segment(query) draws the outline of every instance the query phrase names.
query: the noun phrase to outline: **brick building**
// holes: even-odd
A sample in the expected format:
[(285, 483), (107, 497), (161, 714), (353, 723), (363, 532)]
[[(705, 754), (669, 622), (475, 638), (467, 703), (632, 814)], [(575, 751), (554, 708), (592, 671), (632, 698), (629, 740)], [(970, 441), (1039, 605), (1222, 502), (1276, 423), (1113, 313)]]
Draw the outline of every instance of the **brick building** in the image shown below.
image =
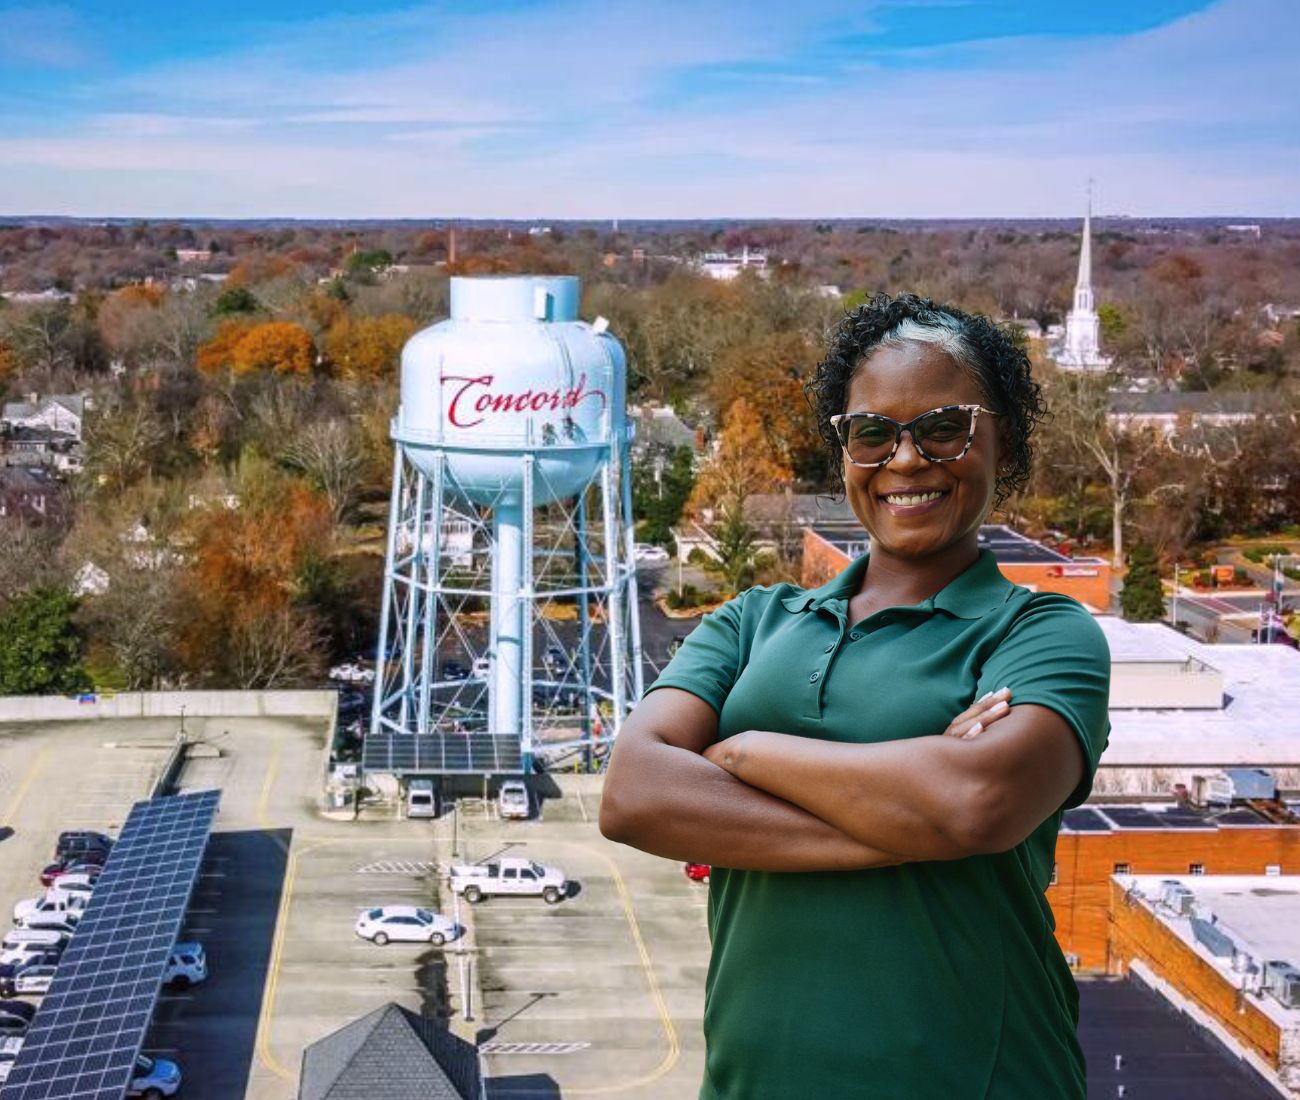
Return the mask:
[[(980, 546), (993, 552), (1000, 570), (1007, 579), (1030, 590), (1059, 592), (1076, 599), (1095, 612), (1107, 612), (1111, 602), (1112, 569), (1109, 563), (1099, 558), (1070, 557), (1025, 536), (1004, 525), (987, 524), (981, 527), (979, 534)], [(854, 559), (869, 549), (869, 535), (854, 521), (818, 523), (804, 529), (801, 583), (805, 588), (817, 587), (839, 573)]]
[(1300, 879), (1290, 876), (1205, 876), (1115, 875), (1109, 882), (1110, 944), (1113, 971), (1136, 976), (1163, 995), (1167, 1001), (1221, 1041), (1284, 1096), (1300, 1097), (1300, 944)]
[(1300, 818), (1288, 823), (1285, 811), (1269, 811), (1240, 805), (1224, 810), (1199, 809), (1185, 804), (1102, 804), (1091, 804), (1066, 812), (1057, 841), (1055, 876), (1046, 894), (1055, 918), (1057, 939), (1067, 958), (1082, 971), (1115, 971), (1109, 954), (1111, 882), (1112, 875), (1300, 875)]

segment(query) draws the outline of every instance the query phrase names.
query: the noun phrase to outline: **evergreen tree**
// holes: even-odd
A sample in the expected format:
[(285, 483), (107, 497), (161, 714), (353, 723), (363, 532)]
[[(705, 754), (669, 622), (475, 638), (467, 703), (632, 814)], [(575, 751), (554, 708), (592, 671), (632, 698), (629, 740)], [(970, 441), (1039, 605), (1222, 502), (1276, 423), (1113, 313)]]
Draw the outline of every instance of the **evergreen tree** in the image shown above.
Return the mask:
[(1131, 622), (1154, 622), (1163, 620), (1165, 612), (1165, 602), (1155, 553), (1149, 544), (1139, 543), (1131, 551), (1121, 596), (1122, 617)]
[(73, 618), (77, 601), (65, 589), (41, 585), (13, 599), (0, 617), (0, 695), (70, 693), (89, 689), (92, 685), (82, 665), (82, 638)]

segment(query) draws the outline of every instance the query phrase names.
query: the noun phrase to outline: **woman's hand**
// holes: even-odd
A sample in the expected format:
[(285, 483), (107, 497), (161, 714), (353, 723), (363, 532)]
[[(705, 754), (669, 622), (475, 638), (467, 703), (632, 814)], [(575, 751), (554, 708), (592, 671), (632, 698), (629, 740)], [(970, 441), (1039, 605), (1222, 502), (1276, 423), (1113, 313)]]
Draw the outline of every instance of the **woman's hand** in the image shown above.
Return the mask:
[(943, 736), (967, 739), (975, 737), (988, 728), (991, 724), (1009, 713), (1010, 688), (1004, 687), (994, 692), (987, 693), (954, 719), (944, 732)]

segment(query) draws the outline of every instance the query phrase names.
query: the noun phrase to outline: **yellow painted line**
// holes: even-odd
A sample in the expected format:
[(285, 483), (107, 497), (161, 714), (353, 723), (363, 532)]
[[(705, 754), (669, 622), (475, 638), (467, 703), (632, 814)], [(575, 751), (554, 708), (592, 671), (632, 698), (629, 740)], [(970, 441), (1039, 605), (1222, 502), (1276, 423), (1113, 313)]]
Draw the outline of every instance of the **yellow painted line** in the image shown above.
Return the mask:
[(255, 1043), (258, 1056), (263, 1065), (279, 1078), (292, 1082), (297, 1080), (297, 1075), (280, 1064), (271, 1051), (269, 1037), (274, 1010), (274, 1005), (284, 945), (287, 937), (288, 917), (300, 857), (320, 845), (315, 844), (293, 850), (289, 855), (277, 917), (276, 926), (264, 989)]
[(655, 1069), (637, 1078), (604, 1086), (581, 1088), (565, 1087), (565, 1095), (594, 1095), (626, 1091), (653, 1083), (667, 1074), (678, 1061), (681, 1049), (676, 1030), (655, 974), (650, 956), (636, 918), (630, 893), (613, 859), (603, 853), (597, 853), (608, 865), (632, 935), (651, 996), (655, 1004), (668, 1046), (665, 1056)]
[(13, 822), (28, 792), (38, 776), (48, 754), (49, 750), (48, 746), (38, 752), (12, 799), (9, 805), (4, 812), (4, 822), (9, 823)]

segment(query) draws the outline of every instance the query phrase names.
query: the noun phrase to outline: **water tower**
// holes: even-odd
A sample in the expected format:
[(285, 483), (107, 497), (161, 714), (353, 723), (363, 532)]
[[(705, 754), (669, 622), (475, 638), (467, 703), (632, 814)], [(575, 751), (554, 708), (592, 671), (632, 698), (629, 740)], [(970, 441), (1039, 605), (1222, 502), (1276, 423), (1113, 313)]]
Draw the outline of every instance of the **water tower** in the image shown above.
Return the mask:
[(392, 425), (394, 465), (373, 707), (363, 752), (363, 770), (402, 776), (487, 776), (529, 772), (536, 758), (559, 760), (569, 753), (590, 754), (613, 738), (643, 690), (627, 452), (632, 430), (625, 414), (625, 355), (600, 318), (592, 325), (578, 319), (579, 281), (576, 277), (479, 277), (451, 279), (450, 318), (415, 334), (402, 353), (400, 407)]

